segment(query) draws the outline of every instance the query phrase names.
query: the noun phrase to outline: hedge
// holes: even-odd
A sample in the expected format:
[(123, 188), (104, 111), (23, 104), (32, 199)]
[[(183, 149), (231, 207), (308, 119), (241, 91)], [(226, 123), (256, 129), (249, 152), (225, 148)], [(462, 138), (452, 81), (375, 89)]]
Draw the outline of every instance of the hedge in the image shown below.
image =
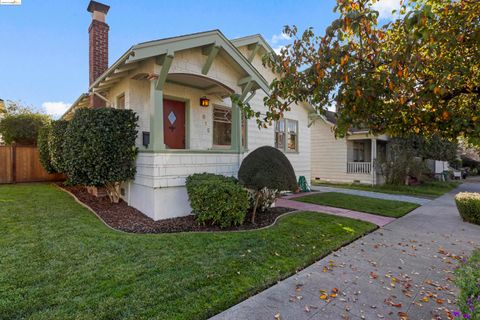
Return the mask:
[(50, 160), (53, 167), (57, 172), (65, 172), (64, 163), (64, 144), (65, 136), (68, 126), (69, 122), (65, 120), (57, 120), (52, 122), (48, 143), (49, 144)]
[(89, 109), (84, 108), (76, 110), (69, 124), (65, 134), (65, 140), (63, 145), (64, 165), (65, 172), (68, 177), (70, 183), (91, 186), (105, 186), (112, 201), (119, 201), (119, 183), (135, 178), (135, 167), (134, 163), (137, 152), (135, 142), (137, 134), (137, 115), (131, 110), (122, 110), (110, 108)]
[(480, 249), (476, 249), (473, 253), (467, 260), (462, 260), (460, 265), (455, 272), (456, 277), (455, 282), (460, 291), (457, 301), (460, 311), (454, 311), (454, 316), (461, 318), (475, 320), (480, 320)]
[(45, 170), (49, 173), (53, 173), (57, 172), (51, 161), (49, 143), (49, 137), (51, 133), (51, 128), (52, 128), (50, 124), (46, 124), (39, 129), (38, 137), (37, 141), (37, 145), (39, 153), (39, 158), (41, 163)]
[(199, 224), (205, 225), (206, 224), (217, 225), (223, 228), (243, 224), (248, 207), (249, 206), (247, 192), (237, 181), (235, 178), (205, 173), (200, 174), (194, 174), (186, 178), (186, 186), (191, 206), (195, 214), (196, 220)]
[(455, 200), (459, 213), (463, 220), (472, 223), (480, 225), (480, 193), (475, 193), (463, 192), (455, 195)]

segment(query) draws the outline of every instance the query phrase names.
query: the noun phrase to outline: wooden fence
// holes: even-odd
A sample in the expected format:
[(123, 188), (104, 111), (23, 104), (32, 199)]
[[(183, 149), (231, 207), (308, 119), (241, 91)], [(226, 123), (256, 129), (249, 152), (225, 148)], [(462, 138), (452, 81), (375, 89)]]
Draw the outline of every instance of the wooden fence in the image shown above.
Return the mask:
[(47, 173), (41, 164), (39, 158), (38, 148), (33, 146), (0, 146), (0, 183), (34, 182), (51, 181), (60, 181), (65, 179), (64, 175), (60, 174), (51, 174)]

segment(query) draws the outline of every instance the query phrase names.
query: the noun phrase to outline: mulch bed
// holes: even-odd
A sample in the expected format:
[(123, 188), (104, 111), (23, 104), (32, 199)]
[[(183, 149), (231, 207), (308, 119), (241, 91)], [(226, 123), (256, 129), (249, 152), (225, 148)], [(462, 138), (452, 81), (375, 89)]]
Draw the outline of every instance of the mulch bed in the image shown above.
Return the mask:
[(88, 206), (96, 212), (106, 224), (115, 229), (132, 233), (166, 233), (200, 231), (228, 231), (249, 230), (261, 228), (272, 224), (278, 216), (288, 212), (294, 211), (294, 209), (281, 207), (274, 207), (269, 209), (265, 212), (257, 213), (255, 225), (251, 223), (251, 212), (247, 213), (244, 225), (232, 227), (222, 229), (216, 226), (212, 226), (208, 225), (204, 226), (198, 225), (193, 215), (156, 221), (148, 217), (135, 208), (129, 206), (122, 200), (118, 203), (111, 203), (108, 197), (97, 197), (93, 196), (86, 191), (84, 187), (76, 186), (66, 186), (62, 184), (57, 184), (62, 188), (74, 194), (80, 201)]

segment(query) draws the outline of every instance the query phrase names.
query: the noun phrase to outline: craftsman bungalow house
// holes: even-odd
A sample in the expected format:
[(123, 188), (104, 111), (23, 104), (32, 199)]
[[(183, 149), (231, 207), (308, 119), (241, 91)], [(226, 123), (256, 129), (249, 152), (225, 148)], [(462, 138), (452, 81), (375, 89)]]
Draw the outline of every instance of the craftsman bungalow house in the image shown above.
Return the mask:
[(271, 71), (262, 66), (261, 56), (273, 50), (259, 34), (237, 39), (228, 39), (218, 30), (204, 32), (146, 42), (134, 45), (112, 65), (108, 67), (108, 37), (109, 27), (105, 21), (109, 6), (91, 0), (87, 10), (93, 15), (89, 31), (89, 53), (90, 85), (87, 92), (80, 96), (63, 117), (68, 119), (77, 108), (98, 107), (129, 108), (139, 115), (139, 134), (137, 140), (139, 154), (136, 161), (137, 173), (134, 180), (122, 185), (122, 198), (131, 205), (155, 220), (185, 215), (191, 212), (185, 187), (185, 178), (192, 173), (208, 172), (227, 175), (236, 175), (242, 160), (250, 151), (264, 145), (276, 146), (285, 153), (293, 165), (296, 175), (310, 179), (310, 142), (309, 115), (313, 111), (309, 105), (297, 105), (279, 121), (267, 129), (259, 129), (254, 119), (247, 120), (230, 98), (232, 94), (238, 94), (243, 101), (248, 101), (255, 110), (264, 112), (263, 98), (269, 93), (269, 83), (276, 77)]

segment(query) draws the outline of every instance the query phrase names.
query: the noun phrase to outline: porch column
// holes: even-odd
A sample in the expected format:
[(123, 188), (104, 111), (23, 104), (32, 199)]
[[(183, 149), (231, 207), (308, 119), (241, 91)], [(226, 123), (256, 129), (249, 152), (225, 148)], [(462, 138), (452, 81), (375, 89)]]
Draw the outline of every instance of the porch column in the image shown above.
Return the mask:
[(242, 144), (241, 117), (241, 111), (239, 107), (239, 106), (232, 102), (231, 111), (232, 109), (232, 121), (231, 142), (231, 149), (240, 153)]
[(376, 180), (376, 168), (377, 148), (377, 140), (376, 138), (372, 138), (371, 141), (371, 169), (372, 181), (372, 185), (375, 185), (377, 181)]
[(165, 149), (164, 139), (163, 116), (163, 91), (156, 89), (156, 80), (150, 80), (150, 103), (151, 107), (150, 116), (150, 141), (148, 150), (157, 151)]

